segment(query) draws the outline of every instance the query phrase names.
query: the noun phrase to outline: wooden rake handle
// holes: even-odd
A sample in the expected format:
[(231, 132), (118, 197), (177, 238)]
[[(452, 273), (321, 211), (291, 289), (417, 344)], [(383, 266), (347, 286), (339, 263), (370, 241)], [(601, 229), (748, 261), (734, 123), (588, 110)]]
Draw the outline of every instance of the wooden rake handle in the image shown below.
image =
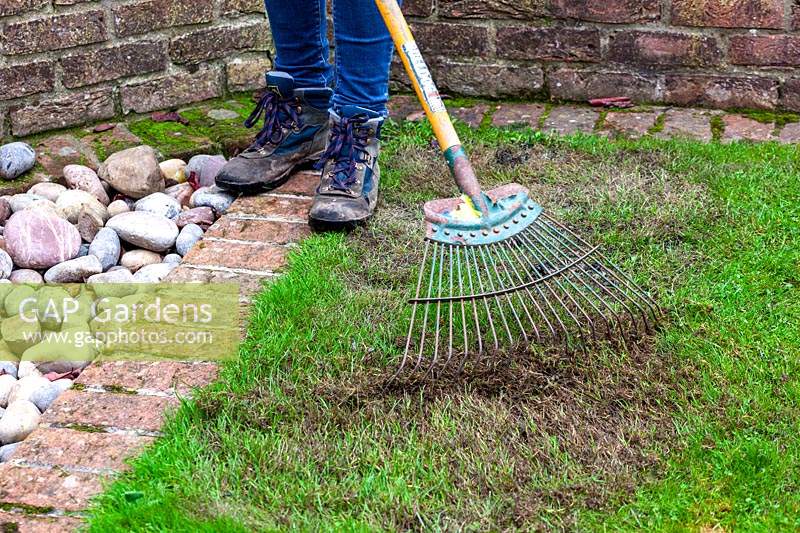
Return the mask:
[(480, 186), (437, 88), (407, 23), (396, 0), (375, 0), (378, 8), (390, 33), (419, 100), (431, 124), (437, 139), (450, 168), (456, 183), (462, 192), (470, 197), (475, 207), (484, 215), (488, 215), (488, 207)]

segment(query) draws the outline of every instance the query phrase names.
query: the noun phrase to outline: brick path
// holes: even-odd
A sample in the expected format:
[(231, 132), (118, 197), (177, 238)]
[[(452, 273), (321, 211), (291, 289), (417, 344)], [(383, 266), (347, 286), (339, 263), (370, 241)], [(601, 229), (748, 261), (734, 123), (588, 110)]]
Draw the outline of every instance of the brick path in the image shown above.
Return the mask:
[[(43, 417), (42, 424), (18, 448), (11, 461), (0, 465), (0, 519), (1, 531), (40, 532), (72, 531), (80, 525), (81, 512), (87, 508), (90, 499), (101, 491), (104, 481), (125, 467), (125, 459), (136, 455), (158, 435), (164, 415), (179, 404), (178, 398), (187, 396), (192, 389), (212, 382), (217, 374), (216, 365), (210, 363), (142, 362), (111, 362), (89, 366), (78, 379), (76, 387), (60, 396)], [(246, 305), (251, 295), (259, 290), (263, 281), (272, 277), (284, 266), (289, 249), (297, 241), (310, 233), (306, 216), (318, 178), (314, 172), (300, 172), (286, 184), (272, 192), (236, 200), (227, 213), (216, 222), (168, 279), (173, 282), (218, 281), (240, 282), (242, 302)]]

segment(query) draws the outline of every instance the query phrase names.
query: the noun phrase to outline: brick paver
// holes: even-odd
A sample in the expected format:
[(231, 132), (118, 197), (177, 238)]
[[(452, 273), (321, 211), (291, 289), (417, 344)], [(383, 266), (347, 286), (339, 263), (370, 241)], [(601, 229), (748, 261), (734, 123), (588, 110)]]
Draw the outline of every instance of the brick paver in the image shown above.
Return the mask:
[(772, 133), (775, 127), (772, 123), (767, 124), (745, 117), (737, 115), (727, 115), (722, 118), (725, 125), (725, 129), (722, 138), (722, 142), (731, 142), (740, 140), (761, 141), (767, 141), (772, 137)]
[(205, 237), (278, 244), (286, 244), (299, 241), (311, 233), (309, 226), (305, 223), (281, 222), (269, 220), (233, 218), (225, 216), (212, 225), (206, 233)]
[(781, 130), (779, 138), (781, 142), (788, 143), (800, 143), (800, 122), (786, 124), (782, 130)]
[(268, 193), (254, 196), (244, 196), (236, 200), (230, 207), (227, 213), (230, 216), (250, 216), (269, 217), (298, 222), (305, 222), (312, 202), (311, 198)]
[(552, 109), (550, 113), (545, 121), (543, 129), (546, 132), (556, 133), (562, 135), (567, 135), (579, 132), (588, 133), (592, 132), (599, 118), (599, 113), (593, 109), (571, 106), (563, 106)]
[(654, 112), (609, 112), (606, 116), (604, 125), (604, 129), (616, 135), (635, 137), (645, 136), (655, 124), (658, 114)]
[(538, 130), (540, 119), (546, 109), (544, 105), (538, 104), (504, 104), (498, 106), (492, 117), (492, 125), (496, 127), (519, 125), (528, 126)]
[(195, 387), (203, 386), (215, 379), (218, 373), (218, 366), (213, 363), (192, 363), (165, 361), (142, 362), (130, 361), (112, 361), (92, 365), (82, 372), (76, 381), (80, 386), (116, 390), (122, 389), (129, 392), (156, 393), (176, 393), (180, 395), (186, 395)]
[(713, 137), (711, 126), (710, 117), (706, 111), (694, 109), (671, 109), (666, 112), (662, 130), (656, 136), (660, 138), (686, 138), (706, 141), (710, 141)]
[(33, 516), (24, 512), (14, 513), (0, 511), (0, 531), (6, 532), (23, 533), (61, 533), (73, 531), (79, 528), (81, 523), (78, 518), (66, 516)]
[(478, 104), (474, 106), (453, 108), (449, 109), (451, 116), (467, 124), (472, 128), (476, 128), (480, 126), (489, 109), (488, 105), (482, 104)]
[(86, 509), (90, 499), (102, 490), (103, 476), (94, 473), (78, 472), (69, 472), (63, 469), (47, 467), (33, 467), (21, 466), (10, 463), (2, 463), (0, 467), (0, 502), (9, 508), (15, 505), (40, 508), (44, 511), (52, 510), (79, 511)]
[(254, 242), (238, 242), (210, 240), (206, 239), (192, 249), (184, 258), (184, 262), (188, 265), (194, 265), (220, 267), (261, 272), (273, 272), (284, 267), (289, 251), (288, 247)]
[(74, 425), (95, 428), (113, 428), (124, 430), (155, 433), (160, 430), (166, 411), (177, 406), (179, 402), (175, 397), (144, 396), (132, 394), (104, 393), (100, 394), (85, 391), (69, 390), (61, 395), (45, 413), (42, 417), (42, 423), (65, 426)]

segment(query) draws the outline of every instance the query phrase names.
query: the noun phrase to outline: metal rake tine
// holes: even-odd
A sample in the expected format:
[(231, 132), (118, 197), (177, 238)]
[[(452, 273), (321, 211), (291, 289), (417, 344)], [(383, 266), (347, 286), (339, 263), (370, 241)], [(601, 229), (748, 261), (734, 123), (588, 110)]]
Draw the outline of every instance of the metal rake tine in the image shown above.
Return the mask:
[[(581, 341), (581, 348), (585, 353), (587, 342), (581, 324), (577, 317), (565, 302), (553, 288), (550, 283), (552, 280), (556, 282), (563, 293), (574, 303), (569, 293), (560, 286), (560, 282), (556, 276), (547, 280), (544, 280), (543, 283), (550, 293), (559, 303), (561, 307), (569, 316), (576, 325)], [(541, 255), (541, 252), (537, 250), (533, 250), (526, 243), (522, 242), (522, 245), (529, 250)]]
[[(650, 308), (648, 299), (637, 293), (625, 283), (625, 290), (616, 283), (619, 282), (625, 282), (617, 277), (606, 265), (600, 265), (600, 269), (595, 263), (589, 262), (585, 264), (599, 276), (614, 287), (615, 291), (610, 291), (603, 283), (597, 282), (597, 285), (614, 297), (625, 308), (634, 324), (637, 322), (630, 307), (621, 302), (616, 295), (617, 293), (621, 294), (637, 308), (642, 317), (646, 330), (650, 330), (647, 318), (647, 311), (642, 307), (637, 299), (632, 297), (629, 293), (632, 292)], [(568, 247), (575, 253), (580, 253), (581, 247), (564, 234), (559, 232), (552, 225), (544, 224), (543, 226), (550, 234), (552, 238), (562, 242), (568, 243)], [(596, 255), (613, 267), (613, 264), (601, 253), (597, 250)], [(582, 239), (578, 238), (586, 246), (590, 246)], [(613, 279), (609, 278), (604, 271), (612, 275)], [(558, 225), (568, 231), (570, 231), (561, 224)]]
[[(419, 367), (423, 358), (428, 316), (429, 315), (430, 305), (426, 302), (421, 334), (420, 339), (419, 352), (417, 360), (412, 372), (415, 372)], [(439, 243), (435, 243), (432, 258), (432, 262), (428, 286), (428, 290), (426, 298), (432, 297), (434, 277), (436, 269), (437, 251), (439, 247)]]
[[(525, 289), (533, 302), (537, 310), (547, 325), (553, 338), (557, 338), (557, 333), (551, 322), (544, 311), (539, 304), (535, 296), (531, 293), (530, 289), (526, 287)], [(530, 281), (537, 279), (531, 277), (530, 273), (520, 259), (514, 246), (508, 241), (506, 241), (506, 245), (514, 255), (517, 260), (517, 262), (524, 270)], [(540, 289), (534, 285), (537, 291), (541, 293)], [(520, 279), (524, 280), (524, 279), (520, 274)]]
[[(449, 343), (447, 360), (445, 361), (444, 366), (447, 366), (452, 358), (453, 354), (453, 303), (451, 300), (448, 304), (449, 316)], [(454, 246), (449, 244), (448, 248), (449, 254), (449, 295), (453, 297), (453, 290), (454, 286), (453, 277), (454, 272), (453, 263), (453, 252)]]
[[(601, 252), (597, 255), (606, 262), (611, 268), (607, 270), (619, 281), (625, 284), (628, 289), (639, 297), (649, 309), (655, 322), (658, 322), (658, 315), (661, 315), (661, 310), (652, 300), (648, 294), (626, 274), (622, 271)], [(567, 234), (561, 233), (559, 234), (572, 243), (568, 236), (571, 236), (586, 246), (590, 246), (587, 242), (564, 225), (546, 214), (542, 212), (542, 216), (556, 226), (561, 229)]]
[[(481, 333), (481, 326), (478, 311), (478, 304), (475, 298), (471, 298), (472, 309), (473, 313), (472, 313), (475, 323), (475, 328), (478, 344), (478, 356), (482, 355), (483, 351), (483, 341)], [(474, 296), (475, 292), (471, 271), (471, 264), (469, 260), (469, 248), (459, 247), (459, 250), (463, 250), (466, 263), (466, 269), (469, 286), (470, 296)], [(468, 346), (465, 342), (465, 356), (459, 368), (460, 373), (463, 369), (468, 357)], [(466, 330), (466, 321), (465, 323), (465, 332)]]
[[(615, 286), (618, 291), (612, 291), (602, 283), (598, 283), (586, 270), (587, 263), (579, 262), (576, 266), (586, 277), (590, 282), (581, 281), (582, 285), (586, 287), (592, 294), (599, 301), (604, 305), (613, 316), (623, 338), (624, 344), (625, 331), (620, 316), (602, 296), (597, 293), (590, 283), (592, 281), (626, 310), (628, 314), (635, 323), (635, 319), (632, 311), (628, 305), (617, 296), (616, 292), (621, 292), (624, 296), (626, 292)], [(565, 261), (569, 262), (570, 257), (559, 244), (563, 244), (558, 241), (552, 234), (543, 233), (541, 228), (536, 228), (531, 231), (531, 235), (545, 246), (548, 246), (543, 240), (551, 243), (550, 246), (555, 250), (559, 250)], [(584, 297), (603, 318), (606, 322), (607, 327), (610, 334), (610, 323), (603, 313), (597, 307), (594, 302), (584, 296)], [(580, 254), (580, 249), (569, 248), (571, 252)], [(598, 273), (597, 268), (590, 264), (588, 266)], [(553, 230), (546, 225), (544, 225), (545, 230)], [(577, 279), (582, 279), (573, 272)]]
[[(534, 331), (537, 342), (541, 342), (541, 336), (538, 327), (522, 297), (519, 290), (516, 294)], [(520, 284), (524, 284), (525, 280), (519, 272), (505, 248), (511, 247), (509, 243), (505, 241), (504, 246), (501, 250), (507, 261), (507, 264), (511, 265), (514, 273)], [(525, 286), (524, 290), (532, 300), (535, 300), (529, 289)]]
[[(401, 373), (407, 362), (413, 335), (413, 329), (415, 324), (417, 308), (419, 304), (415, 302), (412, 308), (412, 313), (407, 336), (405, 349), (401, 363), (398, 369), (390, 379), (391, 382)], [(415, 300), (419, 300), (421, 287), (431, 241), (426, 240), (422, 262), (419, 271), (417, 284), (415, 294)]]
[[(435, 336), (434, 343), (434, 352), (430, 367), (426, 373), (426, 377), (434, 367), (438, 359), (440, 335), (441, 319), (441, 309), (442, 303), (440, 299), (436, 304)], [(437, 298), (442, 298), (442, 281), (444, 269), (444, 254), (445, 246), (440, 246), (440, 256), (438, 278)]]
[[(502, 307), (499, 296), (495, 293), (494, 298), (495, 302), (500, 315), (510, 343), (513, 343), (513, 337), (504, 313)], [(484, 266), (484, 272), (487, 272), (487, 283), (489, 286), (489, 291), (494, 293), (498, 290), (492, 282), (491, 272), (488, 268), (483, 246), (479, 246), (478, 248), (480, 252), (482, 261)]]
[[(499, 341), (491, 314), (489, 304), (487, 298), (482, 298), (487, 315), (487, 320), (488, 320), (494, 341), (495, 349), (499, 351)], [(472, 261), (475, 271), (475, 275), (477, 279), (479, 287), (481, 293), (485, 293), (477, 261), (477, 255), (472, 247), (465, 250), (472, 255)]]
[(461, 246), (455, 246), (456, 256), (456, 263), (458, 272), (459, 288), (459, 294), (461, 297), (460, 305), (461, 305), (462, 322), (464, 341), (464, 358), (468, 358), (468, 352), (469, 346), (466, 313), (466, 307), (464, 299), (463, 277), (461, 261)]
[[(510, 293), (505, 293), (505, 297), (508, 302), (509, 306), (526, 343), (528, 342), (528, 337), (524, 327), (514, 306)], [(501, 276), (497, 266), (496, 262), (492, 256), (492, 251), (498, 252), (494, 248), (487, 253), (492, 267), (499, 282), (501, 281)], [(501, 283), (501, 286), (513, 286), (513, 282), (511, 283)]]

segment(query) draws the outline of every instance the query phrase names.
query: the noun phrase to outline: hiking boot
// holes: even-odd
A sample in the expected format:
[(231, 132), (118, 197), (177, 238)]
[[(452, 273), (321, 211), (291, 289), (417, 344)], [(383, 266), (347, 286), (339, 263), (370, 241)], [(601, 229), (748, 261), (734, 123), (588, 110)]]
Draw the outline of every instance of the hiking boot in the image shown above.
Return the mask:
[(364, 221), (373, 214), (377, 203), (380, 172), (378, 164), (380, 130), (384, 120), (381, 114), (361, 107), (349, 105), (342, 107), (339, 113), (330, 111), (331, 131), (327, 149), (316, 167), (322, 169), (321, 182), (317, 190), (309, 215), (310, 221), (326, 225), (344, 225)]
[(332, 90), (328, 88), (315, 88), (297, 89), (291, 76), (282, 72), (273, 71), (266, 74), (267, 90), (244, 125), (249, 128), (254, 127), (263, 114), (263, 127), (250, 147), (227, 163), (220, 171), (216, 178), (216, 184), (220, 187), (238, 192), (252, 192), (276, 187), (285, 181), (297, 167), (310, 162), (316, 162), (323, 153), (329, 133), (329, 109)]

